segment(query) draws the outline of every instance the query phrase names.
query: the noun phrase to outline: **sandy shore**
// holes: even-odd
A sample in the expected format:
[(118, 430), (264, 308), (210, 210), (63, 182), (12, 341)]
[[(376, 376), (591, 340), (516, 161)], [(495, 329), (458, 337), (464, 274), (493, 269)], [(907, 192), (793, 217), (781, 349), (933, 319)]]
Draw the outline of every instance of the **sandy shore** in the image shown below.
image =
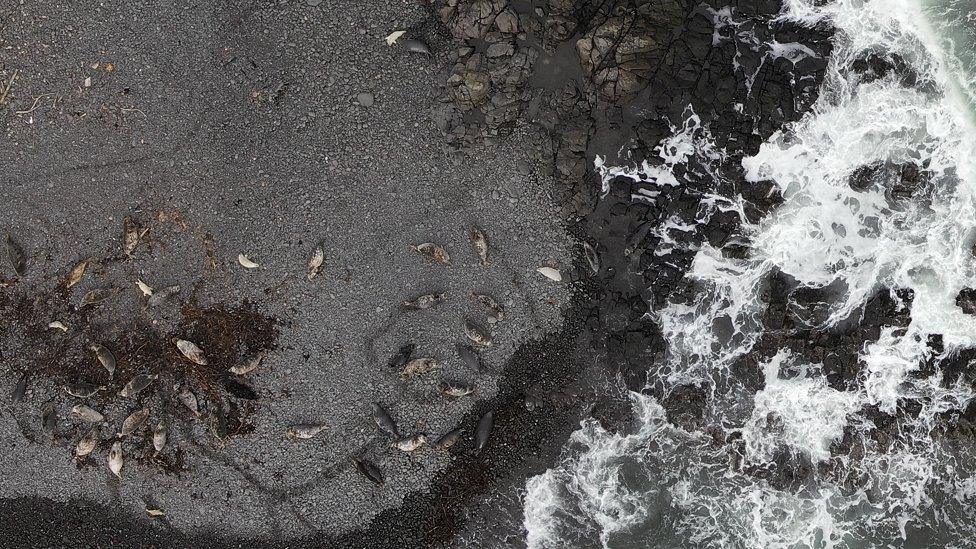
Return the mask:
[[(431, 14), (415, 2), (377, 2), (368, 9), (339, 2), (284, 3), (278, 6), (177, 7), (44, 2), (3, 8), (4, 79), (13, 82), (0, 114), (4, 129), (0, 198), (9, 212), (3, 227), (22, 245), (27, 261), (22, 277), (7, 269), (4, 298), (18, 302), (57, 293), (74, 305), (91, 289), (116, 288), (113, 298), (65, 321), (69, 330), (33, 333), (27, 323), (54, 321), (61, 310), (46, 298), (30, 316), (13, 319), (3, 341), (0, 484), (4, 515), (44, 524), (46, 512), (74, 516), (80, 526), (74, 535), (111, 544), (112, 526), (137, 529), (157, 543), (179, 544), (198, 535), (228, 539), (278, 539), (355, 532), (430, 484), (454, 460), (470, 454), (473, 415), (493, 408), (505, 367), (521, 344), (559, 330), (572, 290), (536, 274), (538, 265), (569, 266), (575, 255), (553, 200), (555, 180), (537, 169), (537, 136), (528, 131), (454, 151), (430, 116), (443, 92), (445, 49), (432, 39), (432, 57), (389, 47), (383, 39), (392, 30), (423, 24)], [(106, 416), (102, 444), (80, 468), (72, 455), (76, 441), (88, 431), (68, 411), (81, 400), (64, 393), (59, 375), (31, 375), (25, 399), (13, 405), (8, 398), (23, 372), (37, 368), (49, 344), (64, 360), (98, 369), (86, 342), (122, 340), (141, 328), (172, 336), (185, 327), (179, 306), (191, 304), (207, 311), (248, 303), (274, 323), (278, 334), (267, 356), (245, 382), (257, 392), (246, 433), (220, 439), (207, 420), (218, 402), (199, 389), (203, 419), (174, 404), (169, 386), (184, 382), (169, 370), (137, 399), (95, 398), (91, 404)], [(146, 429), (122, 443), (127, 456), (121, 482), (106, 467), (109, 442), (125, 417), (140, 406), (150, 409), (149, 428), (160, 420), (169, 424), (168, 469), (143, 456), (150, 434)], [(370, 405), (381, 401), (404, 432), (437, 436), (461, 425), (467, 435), (450, 454), (426, 446), (410, 455), (391, 447), (372, 422)], [(386, 363), (408, 341), (442, 364), (440, 370), (405, 383)], [(481, 352), (481, 371), (465, 366), (455, 352), (467, 316), (491, 328), (492, 346)], [(158, 288), (178, 284), (182, 289), (165, 313), (146, 307), (136, 279)], [(428, 240), (442, 245), (453, 256), (450, 267), (425, 261), (407, 247)], [(119, 257), (122, 220), (128, 215), (145, 230), (131, 257)], [(467, 238), (470, 224), (481, 226), (491, 240), (491, 265), (482, 267)], [(506, 309), (507, 319), (492, 326), (468, 293), (489, 293)], [(400, 302), (428, 292), (446, 292), (446, 303), (426, 311), (405, 311)], [(463, 379), (476, 387), (473, 397), (445, 398), (435, 390), (440, 379)], [(350, 465), (352, 457), (369, 459), (381, 467), (387, 482), (377, 488)], [(294, 443), (284, 437), (288, 425), (320, 422), (326, 429), (313, 439)], [(58, 287), (74, 263), (93, 258), (82, 280), (63, 295)], [(326, 257), (321, 276), (307, 281), (306, 262), (320, 240)], [(60, 416), (52, 439), (40, 418), (48, 405)], [(245, 270), (236, 259), (242, 252), (261, 266)], [(146, 517), (147, 505), (166, 512), (161, 520)], [(491, 460), (496, 448), (490, 443), (478, 459)]]

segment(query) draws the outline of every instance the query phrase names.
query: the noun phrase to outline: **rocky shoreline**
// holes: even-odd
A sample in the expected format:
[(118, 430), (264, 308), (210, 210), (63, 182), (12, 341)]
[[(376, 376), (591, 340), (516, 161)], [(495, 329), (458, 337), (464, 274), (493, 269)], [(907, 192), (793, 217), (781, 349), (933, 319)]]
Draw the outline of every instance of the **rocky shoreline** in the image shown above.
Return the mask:
[[(622, 147), (617, 160), (631, 165), (660, 161), (657, 144), (693, 113), (727, 155), (720, 168), (730, 181), (742, 180), (741, 157), (753, 153), (772, 132), (795, 120), (814, 102), (830, 50), (830, 28), (809, 29), (774, 21), (781, 7), (776, 3), (737, 5), (734, 17), (722, 18), (722, 6), (650, 2), (625, 5), (552, 1), (540, 13), (541, 25), (520, 13), (522, 25), (536, 40), (531, 47), (509, 47), (507, 33), (484, 22), (509, 12), (505, 2), (450, 2), (439, 13), (460, 44), (459, 59), (448, 82), (455, 107), (464, 113), (483, 106), (483, 122), (453, 126), (455, 139), (504, 134), (507, 122), (529, 120), (553, 131), (553, 169), (564, 187), (558, 198), (572, 233), (600, 253), (600, 271), (580, 284), (560, 333), (521, 350), (539, 356), (560, 356), (564, 359), (536, 365), (534, 376), (526, 376), (516, 360), (505, 369), (510, 389), (492, 403), (513, 414), (496, 427), (506, 433), (506, 458), (489, 464), (489, 476), (473, 474), (461, 459), (436, 481), (443, 491), (423, 495), (376, 521), (368, 529), (342, 538), (340, 545), (385, 547), (447, 545), (469, 506), (468, 520), (480, 526), (461, 533), (455, 544), (466, 546), (521, 546), (521, 509), (514, 507), (489, 520), (477, 514), (479, 500), (503, 501), (498, 491), (517, 502), (526, 479), (550, 467), (581, 418), (590, 415), (612, 430), (629, 428), (630, 404), (620, 391), (618, 380), (631, 390), (656, 392), (655, 381), (645, 375), (667, 347), (646, 311), (695, 292), (682, 278), (698, 246), (705, 241), (729, 254), (741, 253), (737, 216), (719, 211), (700, 219), (705, 196), (743, 194), (753, 224), (779, 203), (771, 185), (716, 188), (706, 167), (691, 167), (680, 186), (669, 188), (650, 205), (635, 199), (645, 185), (623, 177), (610, 182), (610, 194), (598, 200), (600, 181), (592, 163), (596, 154), (613, 156), (612, 143)], [(672, 422), (691, 430), (700, 428), (707, 397), (697, 388), (670, 393), (663, 403)], [(661, 256), (641, 252), (659, 247), (661, 225), (676, 217), (696, 229), (682, 237), (687, 247)], [(802, 43), (821, 57), (784, 61), (761, 50), (745, 53), (745, 48), (778, 40)], [(546, 414), (532, 413), (538, 393), (565, 405), (544, 407)], [(506, 60), (518, 75), (534, 63), (535, 75), (504, 79)], [(751, 24), (748, 42), (740, 44), (731, 28)], [(419, 537), (410, 524), (430, 524), (435, 536)], [(576, 36), (575, 51), (567, 65), (564, 43)], [(713, 47), (716, 32), (729, 39), (720, 47)], [(484, 50), (469, 46), (473, 39), (488, 42)], [(751, 76), (735, 70), (731, 59), (738, 59), (741, 71), (756, 70)], [(447, 515), (435, 502), (450, 501)], [(580, 256), (576, 272), (586, 272)], [(480, 71), (488, 63), (490, 78)]]

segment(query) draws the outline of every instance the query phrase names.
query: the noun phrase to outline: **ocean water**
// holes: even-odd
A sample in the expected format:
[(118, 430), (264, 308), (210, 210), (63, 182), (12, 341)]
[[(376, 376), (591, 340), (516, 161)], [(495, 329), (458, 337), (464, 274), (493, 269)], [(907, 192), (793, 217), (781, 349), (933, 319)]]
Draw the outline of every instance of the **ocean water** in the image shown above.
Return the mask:
[[(817, 104), (801, 120), (775, 134), (742, 164), (749, 181), (773, 180), (783, 194), (784, 204), (756, 225), (742, 224), (753, 249), (749, 259), (729, 259), (707, 244), (698, 249), (689, 274), (704, 290), (695, 304), (673, 304), (650, 313), (671, 345), (666, 360), (648, 369), (668, 387), (703, 382), (713, 388), (706, 422), (741, 440), (736, 464), (727, 445), (671, 425), (654, 397), (632, 393), (636, 421), (630, 430), (609, 434), (594, 420), (586, 420), (565, 447), (561, 464), (527, 481), (524, 503), (526, 542), (532, 548), (589, 547), (713, 547), (780, 548), (976, 547), (976, 459), (964, 448), (950, 447), (940, 435), (953, 411), (964, 410), (975, 395), (967, 382), (945, 383), (940, 374), (920, 375), (919, 368), (932, 357), (929, 335), (941, 334), (947, 355), (976, 345), (976, 317), (964, 314), (954, 302), (959, 291), (976, 283), (976, 0), (787, 1), (781, 18), (810, 25), (825, 21), (836, 28), (834, 50)], [(734, 360), (751, 351), (762, 334), (760, 284), (776, 268), (808, 286), (834, 288), (823, 324), (834, 324), (852, 317), (879, 288), (909, 288), (914, 292), (907, 329), (887, 328), (860, 352), (863, 369), (853, 389), (839, 392), (827, 383), (820, 364), (783, 349), (763, 365), (765, 388), (754, 395), (724, 390)], [(597, 161), (607, 187), (615, 176), (644, 176), (662, 186), (679, 184), (671, 170), (692, 156), (707, 166), (724, 157), (691, 109), (658, 149), (661, 166), (610, 166)], [(893, 195), (882, 181), (862, 190), (852, 190), (848, 178), (857, 168), (872, 164), (921, 166), (929, 179), (910, 199)], [(884, 449), (868, 434), (874, 425), (865, 415), (865, 406), (891, 413), (907, 402), (918, 410), (917, 419), (900, 426), (900, 436)], [(769, 467), (785, 454), (811, 468), (799, 487), (783, 488), (743, 471)], [(849, 67), (873, 51), (902, 59), (903, 67), (873, 81), (857, 75)], [(688, 229), (676, 221), (658, 228), (662, 244), (653, 252), (662, 256), (684, 243), (667, 238), (672, 231)], [(832, 455), (831, 445), (853, 431), (858, 455)], [(777, 43), (769, 55), (793, 57), (813, 54), (800, 48)], [(717, 196), (712, 207), (741, 213), (741, 204)], [(717, 23), (736, 26), (734, 10), (715, 13)], [(714, 330), (721, 319), (735, 328), (732, 335)], [(634, 199), (655, 200), (652, 192)]]

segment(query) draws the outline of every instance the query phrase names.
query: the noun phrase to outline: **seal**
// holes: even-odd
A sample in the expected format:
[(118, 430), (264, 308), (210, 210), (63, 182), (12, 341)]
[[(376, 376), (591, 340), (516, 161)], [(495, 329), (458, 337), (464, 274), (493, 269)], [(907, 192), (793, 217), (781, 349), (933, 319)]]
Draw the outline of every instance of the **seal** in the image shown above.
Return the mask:
[(80, 439), (75, 448), (75, 455), (79, 458), (87, 456), (95, 449), (99, 441), (99, 436), (100, 430), (98, 426), (96, 426), (89, 431), (84, 437)]
[(600, 269), (600, 258), (594, 247), (587, 242), (583, 242), (584, 255), (592, 275), (598, 274)]
[(439, 363), (433, 358), (426, 357), (411, 360), (405, 365), (401, 375), (401, 379), (407, 380), (417, 375), (424, 374), (440, 367)]
[(166, 424), (162, 421), (158, 422), (153, 431), (153, 444), (154, 450), (158, 453), (162, 451), (167, 441), (168, 433)]
[(491, 337), (485, 328), (471, 320), (466, 318), (463, 325), (466, 337), (473, 343), (479, 346), (490, 346), (492, 343)]
[(411, 245), (410, 249), (422, 256), (430, 260), (446, 265), (451, 265), (451, 260), (450, 256), (443, 247), (433, 243), (427, 242), (415, 246)]
[(310, 281), (320, 274), (324, 261), (324, 248), (321, 242), (315, 248), (308, 263), (308, 270), (307, 279)]
[(392, 369), (400, 369), (410, 361), (416, 346), (413, 342), (402, 345), (399, 349), (390, 359), (388, 362), (388, 366)]
[(549, 279), (556, 282), (560, 282), (564, 279), (560, 271), (554, 268), (547, 266), (542, 266), (536, 269), (537, 272)]
[(467, 367), (473, 370), (480, 371), (482, 367), (480, 356), (476, 351), (469, 346), (459, 343), (456, 346), (457, 353), (463, 364)]
[(69, 289), (78, 283), (84, 275), (90, 260), (86, 258), (75, 264), (69, 272), (65, 280), (65, 287)]
[(438, 385), (438, 390), (442, 395), (458, 398), (472, 394), (475, 390), (473, 386), (464, 382), (452, 380), (443, 380)]
[(19, 379), (11, 393), (11, 399), (13, 403), (17, 403), (23, 400), (26, 393), (29, 375), (25, 372)]
[(42, 414), (42, 425), (45, 431), (49, 432), (52, 438), (53, 439), (56, 434), (58, 419), (57, 410), (53, 404), (47, 404), (44, 408)]
[(354, 462), (358, 470), (368, 479), (378, 485), (382, 485), (384, 482), (382, 471), (371, 461), (364, 459), (354, 459)]
[(434, 447), (440, 450), (447, 450), (459, 441), (463, 432), (461, 428), (456, 428), (443, 435), (434, 442)]
[(108, 465), (110, 470), (120, 479), (122, 478), (122, 471), (124, 459), (121, 443), (120, 441), (116, 441), (111, 448), (108, 457)]
[(150, 297), (153, 295), (153, 291), (152, 287), (140, 279), (137, 279), (136, 284), (145, 297)]
[(412, 437), (397, 440), (394, 444), (399, 450), (406, 452), (412, 452), (424, 445), (427, 441), (427, 438), (423, 433)]
[(379, 403), (372, 403), (372, 413), (374, 421), (381, 431), (395, 437), (399, 436), (397, 427), (393, 419)]
[(93, 289), (86, 293), (76, 307), (76, 310), (80, 310), (86, 307), (100, 303), (108, 299), (114, 295), (115, 291), (114, 289)]
[(221, 443), (229, 436), (227, 416), (224, 411), (222, 405), (218, 403), (213, 411), (213, 415), (210, 419), (209, 427), (211, 432)]
[(477, 452), (480, 452), (486, 445), (489, 439), (493, 425), (494, 414), (493, 411), (489, 411), (480, 418), (477, 424), (475, 435), (475, 447)]
[(98, 343), (93, 343), (89, 348), (95, 353), (96, 357), (101, 364), (108, 372), (110, 377), (114, 377), (114, 373), (116, 369), (117, 363), (115, 356), (107, 347)]
[(5, 235), (5, 242), (7, 257), (16, 274), (21, 276), (25, 274), (26, 270), (26, 256), (21, 246), (16, 242), (12, 236), (9, 233)]
[(242, 362), (230, 368), (229, 371), (234, 374), (242, 376), (247, 374), (257, 369), (260, 364), (267, 354), (267, 351), (261, 351), (251, 356)]
[(198, 402), (197, 398), (191, 390), (186, 387), (182, 387), (178, 395), (178, 398), (184, 406), (190, 410), (193, 414), (195, 416), (199, 418), (201, 414), (200, 414)]
[(123, 422), (119, 436), (122, 437), (128, 436), (132, 434), (144, 424), (148, 418), (150, 413), (148, 408), (144, 408), (134, 412), (127, 417)]
[(190, 341), (182, 339), (175, 339), (174, 342), (177, 348), (185, 358), (199, 365), (207, 365), (208, 361), (201, 348), (194, 343)]
[(496, 322), (500, 322), (506, 318), (504, 310), (497, 302), (497, 301), (487, 294), (482, 294), (471, 292), (470, 298), (480, 304), (486, 311), (490, 319)]
[(415, 53), (430, 55), (431, 52), (426, 44), (418, 40), (414, 39), (405, 39), (401, 41), (402, 45), (408, 52)]
[(293, 442), (300, 440), (306, 440), (312, 438), (325, 429), (325, 425), (315, 424), (298, 424), (288, 428), (286, 432), (286, 437)]
[(157, 307), (170, 298), (180, 292), (180, 285), (170, 285), (154, 292), (152, 296), (148, 300), (149, 307)]
[(406, 300), (401, 303), (406, 309), (422, 310), (429, 309), (444, 302), (446, 298), (446, 293), (438, 293), (436, 294), (427, 294), (421, 295), (411, 300)]
[(140, 236), (140, 227), (131, 217), (125, 216), (123, 220), (122, 249), (125, 256), (130, 257), (132, 256), (139, 242)]
[(63, 323), (59, 321), (53, 321), (48, 324), (48, 328), (61, 330), (61, 331), (66, 333), (68, 331), (68, 327)]
[(71, 411), (73, 417), (82, 421), (92, 423), (101, 423), (105, 419), (103, 414), (100, 413), (86, 405), (82, 404), (78, 404), (73, 407)]
[(471, 225), (469, 228), (469, 238), (474, 249), (479, 258), (481, 265), (487, 267), (489, 264), (489, 246), (487, 238), (484, 232), (475, 225)]
[(79, 398), (89, 398), (95, 395), (102, 388), (94, 384), (85, 382), (71, 382), (64, 386), (64, 390), (70, 395)]
[(139, 374), (131, 379), (123, 388), (120, 392), (119, 395), (125, 398), (132, 397), (137, 395), (146, 388), (158, 378), (158, 375), (154, 374)]

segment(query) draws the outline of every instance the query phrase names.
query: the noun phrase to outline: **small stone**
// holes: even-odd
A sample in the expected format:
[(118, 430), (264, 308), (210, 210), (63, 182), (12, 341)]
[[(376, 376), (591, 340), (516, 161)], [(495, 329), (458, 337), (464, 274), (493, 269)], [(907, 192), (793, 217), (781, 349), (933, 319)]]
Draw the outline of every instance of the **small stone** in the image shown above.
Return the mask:
[(371, 107), (374, 103), (374, 95), (371, 93), (366, 92), (357, 94), (357, 100), (360, 105), (364, 107)]
[(322, 0), (306, 0), (306, 4), (311, 7), (315, 7), (320, 5), (322, 2)]

